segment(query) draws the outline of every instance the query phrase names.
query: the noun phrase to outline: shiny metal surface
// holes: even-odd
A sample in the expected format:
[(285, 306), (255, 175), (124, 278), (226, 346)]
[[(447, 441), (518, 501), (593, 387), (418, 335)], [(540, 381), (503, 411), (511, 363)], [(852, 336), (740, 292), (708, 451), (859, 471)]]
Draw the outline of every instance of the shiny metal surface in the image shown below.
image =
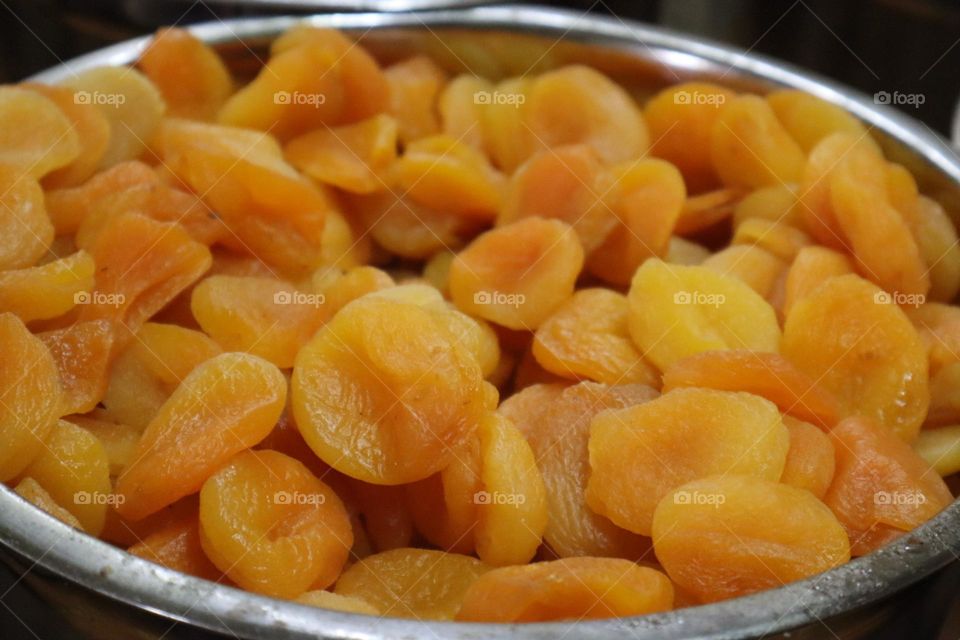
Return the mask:
[[(955, 503), (933, 520), (881, 551), (814, 578), (734, 601), (632, 619), (514, 626), (418, 622), (342, 614), (270, 599), (186, 576), (132, 556), (70, 528), (29, 505), (5, 487), (0, 489), (0, 542), (20, 557), (22, 567), (36, 566), (86, 589), (141, 610), (224, 634), (244, 638), (297, 639), (393, 639), (478, 640), (506, 636), (534, 640), (564, 637), (597, 640), (628, 638), (635, 640), (702, 638), (716, 640), (755, 637), (779, 637), (790, 629), (792, 638), (823, 637), (822, 619), (837, 637), (861, 636), (884, 625), (893, 613), (886, 600), (951, 563), (960, 551), (960, 505)], [(781, 63), (635, 23), (538, 8), (498, 7), (424, 13), (331, 14), (308, 18), (314, 24), (346, 29), (386, 60), (420, 51), (434, 55), (452, 69), (469, 69), (491, 76), (504, 76), (581, 60), (602, 69), (640, 95), (664, 84), (692, 77), (712, 78), (743, 88), (797, 87), (841, 105), (871, 125), (887, 152), (918, 174), (923, 190), (943, 203), (955, 216), (960, 202), (960, 160), (947, 143), (923, 125), (864, 96)], [(300, 19), (268, 18), (205, 24), (193, 28), (199, 37), (218, 46), (238, 73), (253, 73), (252, 57), (272, 38)], [(105, 64), (125, 64), (135, 60), (147, 41), (141, 38), (90, 54), (36, 76), (36, 80), (56, 82), (79, 70)]]

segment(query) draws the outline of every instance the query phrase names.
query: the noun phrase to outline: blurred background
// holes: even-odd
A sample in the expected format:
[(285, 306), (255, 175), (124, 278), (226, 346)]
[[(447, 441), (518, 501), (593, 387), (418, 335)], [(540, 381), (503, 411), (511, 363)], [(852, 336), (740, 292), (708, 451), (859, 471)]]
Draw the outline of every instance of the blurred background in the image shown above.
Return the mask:
[[(609, 14), (672, 28), (792, 62), (871, 94), (882, 92), (921, 95), (922, 105), (896, 105), (946, 136), (960, 93), (960, 3), (955, 0), (602, 0), (548, 2), (577, 11)], [(310, 11), (311, 0), (0, 0), (0, 82), (12, 82), (85, 52), (135, 36), (150, 33), (159, 25), (186, 24), (220, 18)], [(0, 565), (0, 640), (83, 640), (21, 586), (15, 576)], [(910, 637), (914, 640), (960, 638), (960, 607), (955, 606), (938, 632), (918, 631), (930, 627), (919, 622)], [(313, 6), (330, 7), (335, 0), (318, 0)], [(362, 0), (366, 6), (376, 5), (376, 0)], [(345, 9), (358, 3), (343, 0)], [(394, 6), (403, 0), (386, 0)]]
[[(923, 95), (923, 105), (899, 105), (941, 133), (949, 132), (951, 118), (960, 93), (960, 1), (947, 0), (556, 0), (545, 3), (585, 12), (605, 13), (670, 27), (787, 60), (873, 94), (879, 92)], [(0, 81), (16, 80), (70, 57), (132, 36), (148, 33), (163, 24), (181, 24), (235, 16), (293, 12), (298, 7), (327, 7), (338, 4), (338, 0), (0, 0)], [(377, 5), (377, 0), (339, 0), (340, 6)], [(400, 5), (404, 0), (385, 0), (385, 4)], [(412, 0), (418, 4), (440, 0)]]

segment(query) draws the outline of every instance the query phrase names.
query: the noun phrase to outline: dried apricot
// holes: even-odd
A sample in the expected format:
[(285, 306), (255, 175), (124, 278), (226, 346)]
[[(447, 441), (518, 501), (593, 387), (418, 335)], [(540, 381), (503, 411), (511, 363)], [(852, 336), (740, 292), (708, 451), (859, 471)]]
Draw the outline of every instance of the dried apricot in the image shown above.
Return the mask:
[(572, 295), (575, 282), (583, 265), (583, 249), (573, 229), (561, 221), (529, 217), (482, 234), (458, 255), (450, 268), (450, 296), (461, 310), (513, 329), (535, 329), (561, 304)]
[(669, 610), (673, 606), (674, 591), (670, 580), (661, 572), (626, 560), (613, 558), (577, 557), (493, 570), (479, 577), (467, 591), (456, 617), (458, 621), (481, 622), (532, 622), (595, 619), (634, 616)]
[(77, 323), (59, 330), (38, 334), (50, 351), (57, 365), (64, 394), (61, 414), (83, 414), (94, 409), (106, 392), (115, 334), (113, 326), (108, 320)]
[(266, 359), (281, 368), (291, 368), (298, 351), (313, 335), (326, 318), (322, 295), (300, 292), (290, 285), (278, 279), (217, 275), (205, 279), (193, 289), (191, 304), (194, 316), (205, 332), (217, 341), (224, 350), (248, 352)]
[(960, 426), (954, 425), (941, 428), (923, 430), (913, 446), (917, 454), (937, 473), (945, 477), (957, 473), (960, 469)]
[(916, 331), (900, 308), (891, 302), (888, 295), (873, 284), (855, 275), (832, 277), (793, 306), (785, 322), (782, 353), (798, 369), (814, 379), (840, 402), (842, 416), (858, 414), (873, 419), (906, 441), (914, 439), (926, 414), (930, 399), (926, 350)]
[(547, 494), (549, 520), (543, 537), (558, 557), (587, 556), (611, 556), (637, 559), (649, 551), (649, 541), (614, 525), (611, 521), (588, 508), (585, 492), (589, 475), (588, 442), (591, 420), (606, 409), (621, 409), (641, 404), (656, 397), (656, 391), (644, 385), (609, 386), (586, 382), (565, 389), (552, 385), (535, 385), (513, 396), (502, 404), (499, 411), (514, 422), (530, 443), (542, 475)]
[(790, 445), (783, 474), (780, 479), (781, 482), (808, 491), (820, 499), (824, 497), (832, 481), (836, 466), (834, 447), (827, 434), (817, 426), (789, 416), (784, 416), (784, 423), (790, 434)]
[(24, 499), (43, 511), (75, 529), (82, 530), (82, 526), (79, 520), (71, 513), (57, 503), (49, 493), (32, 478), (26, 476), (15, 485), (14, 491)]
[(825, 247), (817, 246), (809, 246), (799, 250), (788, 271), (785, 284), (785, 296), (783, 312), (787, 316), (795, 303), (813, 291), (829, 278), (842, 275), (854, 274), (853, 265), (846, 255)]
[(653, 158), (614, 168), (616, 182), (607, 198), (618, 223), (599, 247), (588, 257), (587, 268), (590, 273), (615, 284), (627, 284), (638, 267), (649, 257), (665, 257), (669, 247), (670, 239), (686, 201), (686, 190), (681, 174), (669, 163)]
[(783, 183), (796, 182), (800, 180), (806, 160), (805, 153), (779, 121), (773, 110), (762, 98), (752, 95), (740, 95), (727, 101), (721, 109), (713, 125), (710, 141), (710, 152), (714, 168), (725, 185), (754, 188)]
[(209, 580), (219, 581), (224, 574), (212, 564), (202, 549), (198, 513), (190, 513), (160, 528), (127, 549), (129, 553), (177, 571)]
[(4, 344), (4, 357), (0, 359), (0, 456), (0, 481), (8, 481), (14, 478), (43, 450), (45, 439), (57, 423), (57, 419), (61, 414), (62, 394), (56, 362), (42, 341), (30, 333), (19, 318), (9, 313), (0, 313), (0, 344)]
[(23, 173), (19, 168), (0, 164), (0, 270), (27, 268), (33, 266), (46, 252), (54, 238), (54, 228), (47, 214), (44, 202), (44, 194), (35, 179)]
[(744, 391), (760, 396), (777, 404), (784, 413), (791, 414), (802, 420), (815, 423), (825, 430), (829, 430), (840, 418), (842, 411), (838, 401), (812, 378), (800, 371), (784, 357), (777, 354), (734, 349), (702, 352), (675, 362), (663, 372), (663, 392), (682, 387), (698, 387), (729, 391)]
[(79, 426), (97, 438), (102, 444), (108, 460), (110, 476), (114, 477), (119, 475), (122, 471), (133, 459), (141, 433), (140, 431), (131, 426), (101, 419), (102, 415), (95, 411), (88, 415), (72, 415), (65, 419)]
[(377, 484), (402, 484), (425, 478), (449, 464), (454, 449), (465, 442), (475, 428), (483, 409), (482, 375), (475, 357), (451, 338), (427, 308), (372, 296), (357, 300), (343, 308), (298, 353), (291, 382), (294, 418), (306, 441), (320, 458), (351, 477)]
[(808, 93), (798, 90), (784, 89), (767, 94), (766, 100), (775, 113), (777, 118), (795, 141), (808, 153), (814, 148), (819, 141), (834, 133), (843, 132), (853, 135), (860, 136), (867, 134), (865, 127), (854, 117), (838, 106)]
[(781, 260), (792, 261), (801, 249), (812, 245), (811, 239), (801, 230), (786, 223), (758, 218), (749, 218), (736, 227), (732, 241), (732, 245), (752, 245), (765, 249)]
[(96, 105), (107, 119), (110, 126), (109, 144), (98, 165), (101, 170), (126, 160), (131, 160), (141, 155), (157, 128), (166, 110), (166, 106), (158, 89), (145, 75), (130, 67), (104, 66), (88, 69), (71, 75), (63, 84), (74, 90), (75, 101)]
[(799, 199), (798, 186), (794, 184), (776, 184), (755, 189), (743, 197), (736, 205), (733, 212), (733, 228), (737, 229), (748, 220), (755, 219), (767, 220), (785, 224), (798, 228), (803, 228), (803, 219), (798, 203)]
[(399, 139), (405, 144), (440, 132), (440, 127), (435, 107), (438, 96), (446, 81), (446, 74), (430, 58), (420, 55), (396, 63), (386, 68), (383, 73), (388, 88), (389, 100), (388, 110), (397, 120), (399, 127)]
[(628, 296), (630, 307), (629, 323), (631, 335), (645, 357), (663, 371), (677, 360), (703, 351), (737, 348), (774, 352), (779, 351), (780, 329), (774, 310), (761, 296), (736, 278), (719, 274), (702, 266), (670, 265), (656, 259), (650, 259), (638, 269), (633, 279)]
[(829, 433), (836, 453), (836, 472), (824, 500), (847, 530), (853, 556), (866, 555), (931, 518), (953, 501), (953, 496), (938, 474), (905, 443), (888, 430), (863, 417), (855, 417), (842, 421)]
[(233, 91), (233, 82), (223, 61), (216, 51), (185, 29), (173, 27), (158, 30), (136, 64), (154, 84), (162, 95), (170, 115), (211, 121)]
[(535, 555), (548, 521), (548, 509), (544, 483), (531, 448), (520, 431), (504, 415), (489, 413), (480, 423), (478, 429), (482, 489), (472, 497), (477, 506), (476, 551), (481, 560), (494, 566), (528, 563)]
[(442, 132), (479, 150), (485, 150), (485, 142), (483, 133), (481, 100), (492, 93), (493, 85), (488, 80), (468, 74), (462, 74), (450, 80), (443, 88), (437, 98), (437, 109), (440, 120), (440, 128)]
[(396, 160), (398, 128), (396, 120), (386, 114), (379, 114), (369, 119), (351, 124), (315, 130), (293, 139), (284, 146), (284, 153), (287, 161), (313, 179), (352, 193), (370, 193), (387, 189), (385, 178), (388, 167)]
[(628, 324), (628, 305), (626, 297), (609, 289), (593, 288), (580, 290), (564, 303), (537, 329), (532, 347), (534, 356), (545, 369), (564, 378), (592, 380), (608, 384), (642, 383), (657, 387), (659, 383), (658, 372), (644, 360), (630, 338)]
[(403, 548), (379, 553), (359, 561), (343, 572), (337, 581), (334, 594), (365, 600), (383, 615), (424, 620), (452, 620), (459, 609), (466, 591), (489, 567), (474, 557), (425, 549)]
[(116, 508), (123, 517), (140, 519), (185, 496), (197, 491), (207, 478), (235, 454), (254, 445), (266, 437), (282, 413), (286, 396), (286, 380), (275, 366), (255, 356), (237, 353), (226, 353), (208, 360), (195, 369), (175, 390), (143, 432), (134, 460), (117, 479), (116, 492), (125, 498)]
[(650, 535), (654, 512), (660, 500), (682, 484), (713, 474), (739, 474), (777, 481), (782, 474), (789, 446), (789, 435), (775, 404), (752, 394), (693, 388), (671, 390), (655, 400), (621, 410), (604, 412), (591, 421), (589, 447), (591, 473), (586, 489), (586, 501), (594, 511), (609, 518), (617, 525), (644, 535)]
[(779, 282), (786, 277), (788, 263), (756, 244), (733, 244), (713, 254), (702, 262), (698, 267), (711, 270), (722, 276), (734, 278), (746, 284), (772, 305), (772, 299)]
[(149, 373), (172, 390), (177, 386), (200, 364), (222, 353), (221, 347), (213, 340), (202, 332), (175, 325), (150, 322), (144, 324), (136, 334), (136, 338), (130, 346), (130, 351)]
[(658, 558), (673, 581), (703, 602), (713, 602), (745, 595), (815, 575), (844, 563), (850, 559), (850, 543), (842, 526), (828, 508), (809, 492), (767, 479), (735, 475), (709, 477), (684, 484), (665, 496), (657, 506), (653, 521), (654, 545)]
[(70, 120), (53, 100), (37, 92), (24, 88), (4, 86), (0, 88), (0, 121), (5, 122), (0, 137), (0, 164), (7, 165), (15, 171), (17, 176), (28, 176), (38, 180), (53, 171), (70, 165), (81, 153), (79, 137)]
[(41, 319), (55, 318), (69, 311), (79, 304), (84, 305), (92, 302), (91, 291), (94, 287), (95, 260), (83, 250), (70, 256), (38, 266), (23, 269), (0, 272), (0, 312), (14, 312), (25, 322)]
[(917, 201), (917, 221), (911, 226), (920, 253), (928, 270), (931, 283), (928, 298), (933, 301), (948, 302), (953, 301), (960, 289), (960, 244), (955, 226), (940, 204), (930, 198), (920, 196)]
[(302, 463), (275, 451), (262, 450), (241, 452), (204, 482), (200, 494), (200, 531), (202, 547), (215, 566), (242, 588), (277, 597), (292, 598), (312, 589), (323, 589), (333, 584), (346, 561), (353, 539), (349, 518), (343, 504), (332, 489), (314, 476)]
[(103, 528), (108, 507), (118, 501), (112, 494), (107, 454), (97, 438), (77, 425), (60, 419), (45, 440), (43, 448), (22, 472), (22, 476), (33, 478), (55, 501), (78, 519), (84, 531), (95, 536), (99, 535)]

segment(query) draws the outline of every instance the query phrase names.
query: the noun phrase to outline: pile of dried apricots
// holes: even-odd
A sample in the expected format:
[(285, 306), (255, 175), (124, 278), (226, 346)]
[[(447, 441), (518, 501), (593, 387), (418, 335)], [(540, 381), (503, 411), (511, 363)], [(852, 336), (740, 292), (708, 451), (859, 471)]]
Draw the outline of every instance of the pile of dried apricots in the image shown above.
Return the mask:
[(638, 615), (727, 599), (807, 578), (877, 549), (931, 518), (953, 500), (942, 477), (960, 471), (960, 308), (950, 305), (960, 288), (960, 250), (954, 225), (941, 204), (921, 194), (910, 171), (888, 160), (863, 124), (837, 107), (795, 90), (753, 96), (705, 82), (686, 82), (640, 97), (589, 66), (573, 65), (500, 81), (450, 73), (424, 55), (383, 64), (337, 31), (302, 26), (278, 37), (257, 76), (240, 88), (217, 53), (182, 29), (161, 30), (134, 67), (83, 69), (57, 87), (30, 83), (0, 88), (0, 474), (21, 497), (72, 526), (167, 567), (251, 591), (331, 609), (421, 619), (512, 622)]

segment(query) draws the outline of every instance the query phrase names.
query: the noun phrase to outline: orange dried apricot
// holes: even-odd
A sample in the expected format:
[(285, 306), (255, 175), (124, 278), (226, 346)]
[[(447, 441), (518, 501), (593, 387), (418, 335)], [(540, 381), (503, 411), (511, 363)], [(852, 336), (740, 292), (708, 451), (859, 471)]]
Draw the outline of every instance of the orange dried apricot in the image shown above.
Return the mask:
[(586, 490), (586, 501), (594, 511), (609, 518), (617, 525), (642, 535), (650, 535), (654, 512), (660, 500), (682, 484), (713, 474), (739, 474), (776, 481), (782, 475), (789, 446), (789, 435), (774, 404), (753, 394), (694, 388), (684, 388), (671, 391), (651, 401), (624, 409), (601, 413), (591, 421), (589, 445), (591, 471)]
[(395, 286), (393, 279), (385, 272), (372, 266), (359, 266), (342, 273), (320, 270), (313, 275), (313, 287), (316, 292), (324, 296), (324, 304), (327, 312), (331, 317), (350, 302), (369, 293)]
[(957, 231), (952, 221), (938, 201), (920, 195), (917, 201), (917, 221), (911, 226), (921, 256), (929, 272), (931, 286), (927, 296), (931, 301), (948, 302), (953, 301), (960, 289), (960, 241), (958, 241)]
[(937, 473), (945, 477), (957, 473), (960, 469), (960, 426), (954, 425), (941, 428), (923, 430), (913, 447), (917, 454)]
[(789, 314), (795, 303), (813, 291), (829, 278), (842, 275), (854, 274), (853, 265), (846, 255), (822, 246), (809, 246), (799, 250), (788, 271), (785, 284), (784, 315)]
[(481, 622), (532, 622), (595, 619), (634, 616), (669, 610), (673, 606), (674, 590), (669, 579), (661, 572), (626, 560), (614, 558), (578, 557), (493, 570), (479, 577), (468, 589), (456, 617), (458, 621)]
[(481, 94), (483, 99), (479, 107), (481, 128), (488, 152), (495, 166), (510, 175), (540, 147), (529, 128), (524, 121), (522, 111), (533, 80), (525, 77), (517, 77), (504, 80), (496, 84), (488, 94)]
[(363, 120), (385, 109), (388, 98), (388, 85), (383, 72), (366, 51), (335, 30), (304, 27), (280, 39), (273, 46), (269, 60), (253, 81), (231, 96), (219, 111), (218, 119), (221, 124), (267, 131), (281, 139), (285, 140), (326, 125), (336, 125)]
[(836, 466), (834, 446), (827, 433), (813, 424), (788, 416), (784, 416), (784, 423), (789, 432), (790, 444), (784, 469), (780, 482), (808, 491), (822, 500), (832, 482)]
[(703, 602), (714, 602), (773, 588), (820, 573), (844, 563), (850, 559), (850, 543), (842, 526), (828, 508), (809, 492), (770, 480), (746, 476), (727, 475), (708, 477), (685, 484), (666, 495), (657, 506), (654, 518), (654, 545), (658, 558), (673, 581)]
[(311, 178), (352, 193), (366, 194), (387, 189), (385, 178), (387, 170), (396, 159), (398, 128), (396, 120), (385, 114), (379, 114), (373, 117), (356, 123), (311, 131), (288, 142), (283, 149), (288, 162)]
[(81, 149), (79, 137), (67, 115), (53, 101), (40, 93), (24, 88), (3, 85), (0, 89), (0, 119), (4, 124), (0, 137), (0, 164), (7, 165), (15, 171), (18, 178), (28, 176), (38, 180), (53, 171), (68, 166), (80, 155)]
[(778, 120), (773, 110), (762, 98), (752, 95), (740, 95), (729, 100), (722, 106), (713, 125), (710, 140), (710, 152), (714, 168), (725, 185), (753, 188), (800, 181), (806, 158), (803, 150)]
[(573, 229), (561, 221), (534, 217), (523, 219), (480, 235), (465, 249), (458, 254), (450, 268), (450, 290), (452, 299), (460, 309), (509, 328), (534, 330), (561, 304), (572, 295), (575, 282), (583, 265), (583, 249)]
[(589, 272), (611, 283), (627, 284), (643, 261), (650, 257), (664, 257), (667, 253), (672, 233), (686, 202), (686, 190), (681, 174), (669, 163), (654, 159), (647, 159), (614, 168), (616, 183), (609, 195), (610, 209), (619, 222), (599, 247), (588, 257), (587, 268)]
[(644, 360), (630, 338), (628, 324), (629, 305), (625, 296), (609, 289), (593, 288), (578, 291), (564, 303), (537, 329), (532, 347), (535, 358), (547, 370), (561, 377), (575, 379), (586, 379), (608, 384), (642, 383), (657, 387), (659, 383), (658, 372)]
[(107, 119), (96, 106), (78, 101), (73, 92), (68, 88), (36, 83), (23, 83), (18, 87), (33, 91), (51, 100), (71, 122), (71, 126), (77, 137), (80, 152), (72, 162), (49, 173), (43, 179), (43, 187), (48, 188), (60, 188), (81, 184), (94, 174), (109, 144), (110, 132), (110, 125)]
[(481, 152), (447, 135), (441, 134), (420, 138), (405, 145), (404, 152), (390, 168), (391, 181), (400, 188), (404, 196), (428, 208), (450, 215), (471, 219), (489, 220), (495, 217), (502, 201), (505, 179), (489, 162)]
[(474, 557), (438, 551), (410, 548), (400, 548), (372, 555), (352, 565), (340, 575), (334, 590), (337, 595), (363, 599), (384, 615), (423, 620), (452, 620), (459, 609), (466, 590), (490, 568)]
[(54, 228), (48, 216), (44, 202), (44, 194), (35, 179), (25, 174), (18, 168), (0, 164), (0, 270), (27, 268), (33, 266), (48, 250), (54, 237)]
[(546, 487), (549, 519), (543, 538), (558, 557), (589, 556), (609, 556), (637, 559), (649, 551), (649, 541), (614, 525), (612, 521), (588, 508), (585, 491), (590, 473), (588, 443), (591, 419), (608, 409), (621, 409), (641, 404), (656, 397), (656, 391), (644, 385), (609, 386), (586, 382), (565, 389), (552, 385), (535, 385), (512, 396), (500, 407), (500, 412), (513, 421), (527, 439), (534, 453)]
[(346, 562), (353, 540), (349, 518), (343, 504), (331, 488), (313, 475), (301, 462), (275, 451), (259, 450), (239, 453), (203, 483), (200, 495), (200, 533), (202, 547), (214, 565), (242, 588), (276, 597), (291, 598), (310, 590), (323, 589), (333, 584)]
[(802, 248), (813, 245), (811, 240), (804, 231), (785, 223), (759, 218), (748, 218), (736, 227), (732, 241), (732, 245), (754, 245), (768, 251), (781, 260), (792, 261)]
[(131, 344), (125, 347), (115, 345), (115, 349), (122, 349), (111, 364), (106, 390), (100, 402), (99, 417), (112, 422), (128, 425), (136, 430), (138, 434), (143, 432), (172, 392), (170, 385), (166, 385), (143, 360), (134, 340)]
[(233, 91), (233, 83), (228, 70), (216, 51), (185, 29), (171, 27), (158, 30), (136, 64), (154, 84), (162, 95), (171, 116), (206, 120), (212, 120)]
[(737, 348), (774, 352), (779, 351), (780, 330), (774, 310), (764, 299), (747, 285), (733, 277), (722, 275), (702, 266), (669, 265), (657, 259), (651, 259), (644, 263), (635, 273), (628, 296), (630, 333), (644, 356), (662, 371), (677, 360), (704, 351)]
[(122, 471), (133, 459), (141, 433), (140, 431), (131, 426), (102, 419), (102, 414), (96, 411), (87, 415), (71, 415), (64, 419), (79, 426), (97, 438), (103, 446), (108, 459), (110, 476), (114, 477), (119, 475)]
[(275, 366), (251, 354), (227, 353), (208, 360), (192, 371), (160, 408), (143, 433), (133, 461), (118, 478), (116, 491), (126, 499), (116, 507), (122, 517), (140, 519), (185, 496), (197, 491), (207, 478), (235, 454), (254, 445), (266, 437), (282, 413), (286, 396), (286, 380)]
[(703, 82), (688, 82), (670, 86), (657, 93), (645, 104), (644, 115), (650, 134), (652, 155), (668, 161), (679, 169), (692, 193), (698, 193), (719, 186), (719, 179), (713, 166), (709, 151), (712, 132), (721, 107), (736, 94), (730, 90), (715, 84)]
[(57, 418), (61, 415), (62, 393), (56, 362), (42, 341), (31, 334), (20, 319), (9, 313), (0, 313), (0, 344), (4, 344), (4, 357), (0, 359), (0, 447), (0, 481), (9, 481), (18, 475), (44, 449), (44, 441), (57, 423)]
[(62, 84), (73, 90), (76, 101), (95, 105), (106, 118), (110, 127), (109, 143), (97, 167), (103, 169), (122, 161), (135, 159), (146, 149), (166, 110), (166, 106), (158, 89), (145, 75), (130, 67), (105, 66), (88, 69), (72, 75)]
[(521, 432), (503, 414), (489, 413), (478, 425), (481, 491), (472, 496), (477, 507), (476, 550), (481, 560), (495, 567), (529, 562), (535, 555), (548, 521), (548, 508), (544, 482), (537, 466), (533, 451)]
[(205, 332), (226, 351), (244, 351), (266, 359), (281, 368), (291, 368), (298, 351), (313, 335), (326, 318), (322, 295), (301, 292), (285, 282), (275, 279), (220, 275), (215, 275), (205, 279), (194, 288), (191, 299), (191, 308), (196, 319)]
[(63, 404), (61, 414), (78, 414), (90, 412), (103, 398), (106, 392), (115, 334), (113, 325), (109, 321), (101, 320), (74, 324), (63, 329), (37, 334), (47, 346), (57, 365), (63, 390)]
[(836, 454), (836, 472), (824, 501), (836, 515), (848, 533), (853, 556), (866, 555), (931, 518), (953, 501), (953, 496), (938, 474), (904, 442), (887, 429), (861, 417), (853, 417), (838, 424), (830, 433)]
[(446, 74), (433, 60), (425, 56), (418, 55), (391, 65), (383, 71), (389, 95), (388, 112), (397, 120), (399, 127), (399, 138), (404, 144), (439, 133), (440, 128), (436, 106), (437, 98), (446, 82)]
[(452, 339), (429, 310), (413, 304), (369, 296), (344, 306), (300, 351), (295, 362), (292, 381), (292, 401), (295, 420), (308, 445), (327, 463), (351, 477), (377, 484), (402, 484), (425, 478), (448, 465), (455, 449), (466, 441), (479, 420), (484, 405), (481, 370), (474, 356)]
[(827, 391), (819, 386), (817, 381), (799, 370), (785, 358), (777, 354), (733, 349), (729, 350), (702, 352), (675, 362), (663, 372), (663, 392), (682, 387), (698, 387), (729, 391), (741, 391), (760, 396), (776, 404), (783, 412), (818, 425), (827, 431), (840, 419), (842, 411), (838, 401)]
[(493, 84), (486, 79), (467, 74), (461, 74), (450, 80), (443, 88), (437, 98), (437, 109), (440, 120), (440, 128), (443, 133), (452, 137), (479, 150), (485, 150), (485, 142), (483, 133), (481, 101), (493, 91)]
[(734, 278), (746, 284), (771, 304), (779, 282), (786, 277), (788, 263), (756, 244), (733, 244), (713, 254), (700, 263), (699, 267), (713, 271), (722, 276)]
[(588, 144), (607, 164), (637, 159), (649, 148), (649, 137), (641, 109), (623, 88), (595, 69), (582, 65), (570, 65), (542, 73), (533, 79), (525, 94), (526, 99), (522, 107), (522, 126), (528, 130), (536, 142), (535, 148), (546, 147), (550, 148), (571, 144)]
[(709, 229), (730, 218), (743, 195), (743, 188), (726, 187), (688, 197), (674, 226), (674, 234), (689, 235)]
[(861, 137), (867, 133), (865, 127), (853, 116), (840, 107), (808, 93), (799, 90), (783, 89), (768, 94), (765, 99), (775, 113), (777, 118), (795, 141), (808, 153), (814, 148), (819, 141), (834, 133), (842, 132)]
[(71, 513), (57, 503), (49, 493), (32, 478), (25, 477), (16, 484), (14, 491), (24, 499), (43, 511), (75, 529), (82, 530), (82, 526), (79, 520)]
[(930, 399), (926, 350), (920, 338), (903, 311), (889, 300), (889, 296), (875, 285), (855, 275), (832, 277), (793, 306), (785, 321), (782, 354), (798, 369), (814, 379), (840, 402), (842, 416), (858, 414), (875, 420), (907, 442), (914, 439), (926, 414)]
[(23, 269), (0, 272), (0, 312), (14, 312), (25, 322), (58, 317), (79, 305), (90, 304), (96, 266), (92, 257), (86, 251), (79, 251), (73, 255), (38, 266)]
[(95, 275), (95, 288), (80, 313), (80, 320), (92, 320), (104, 318), (119, 320), (134, 332), (148, 319), (207, 271), (213, 261), (208, 248), (192, 239), (183, 228), (175, 224), (158, 222), (138, 214), (125, 214), (112, 219), (101, 231), (90, 251), (97, 268)]
[(177, 519), (161, 527), (127, 549), (129, 553), (177, 571), (209, 580), (218, 581), (224, 575), (206, 556), (201, 545), (201, 540), (198, 514), (194, 512)]
[(671, 264), (675, 264), (691, 266), (695, 266), (700, 264), (711, 255), (708, 249), (696, 243), (674, 235), (670, 240), (666, 256), (665, 261)]
[(119, 498), (112, 495), (108, 458), (103, 446), (96, 437), (75, 424), (60, 419), (45, 440), (43, 448), (22, 471), (22, 476), (34, 479), (55, 501), (78, 519), (84, 531), (95, 536), (102, 532), (108, 507), (119, 502)]
[(221, 347), (213, 340), (202, 332), (175, 325), (149, 322), (141, 327), (130, 347), (130, 351), (149, 373), (172, 390), (177, 386), (200, 364), (222, 353)]
[(803, 219), (798, 203), (799, 197), (798, 186), (794, 184), (776, 184), (755, 189), (743, 197), (736, 205), (733, 212), (733, 228), (737, 229), (748, 220), (755, 219), (767, 220), (782, 223), (801, 229), (803, 228)]

